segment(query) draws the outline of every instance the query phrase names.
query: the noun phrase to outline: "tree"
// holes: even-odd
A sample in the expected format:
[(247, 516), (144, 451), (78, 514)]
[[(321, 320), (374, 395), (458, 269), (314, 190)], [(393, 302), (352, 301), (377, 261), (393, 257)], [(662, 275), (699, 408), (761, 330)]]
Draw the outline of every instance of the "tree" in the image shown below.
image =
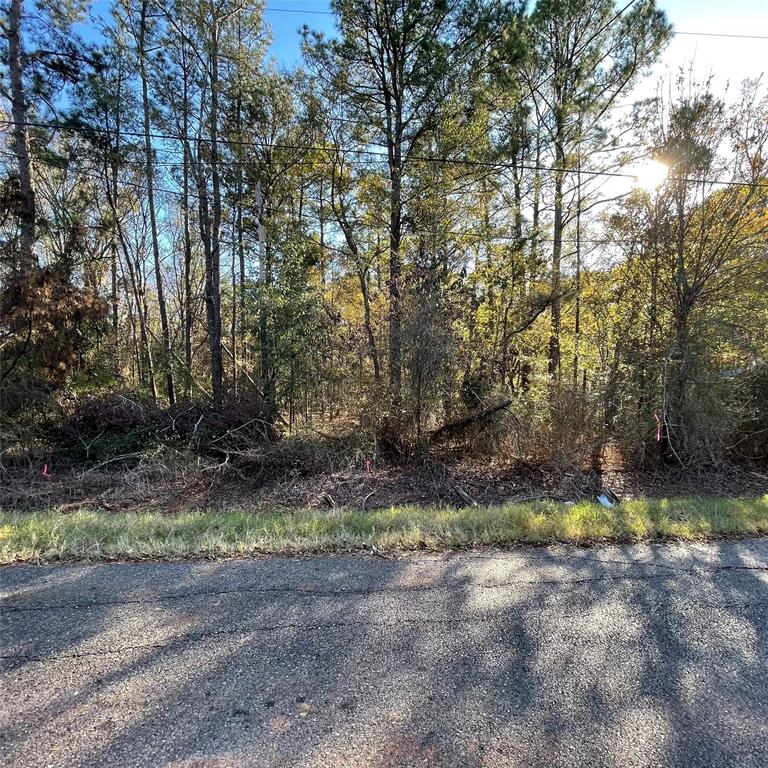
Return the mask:
[(662, 214), (668, 217), (665, 229), (670, 234), (662, 252), (662, 272), (673, 310), (674, 345), (669, 354), (665, 435), (669, 450), (690, 458), (703, 450), (716, 459), (722, 448), (709, 438), (717, 433), (701, 421), (714, 418), (712, 412), (701, 414), (694, 387), (701, 391), (701, 358), (692, 335), (692, 322), (708, 303), (725, 300), (743, 270), (749, 271), (763, 259), (762, 247), (768, 228), (765, 213), (768, 202), (768, 154), (768, 100), (758, 98), (753, 84), (746, 86), (740, 108), (729, 118), (725, 104), (706, 89), (681, 93), (670, 107), (668, 120), (656, 126), (657, 152), (670, 166), (672, 175), (666, 187)]
[[(768, 195), (766, 150), (768, 146), (768, 101), (748, 82), (739, 103), (730, 109), (713, 94), (709, 84), (699, 85), (679, 79), (676, 93), (669, 103), (654, 103), (639, 117), (654, 156), (669, 166), (669, 178), (656, 192), (637, 192), (612, 220), (613, 232), (635, 244), (632, 256), (634, 279), (639, 281), (641, 297), (634, 288), (630, 302), (633, 308), (645, 306), (644, 339), (630, 359), (635, 367), (641, 418), (659, 420), (659, 442), (662, 458), (677, 463), (720, 460), (733, 425), (741, 418), (726, 402), (719, 373), (718, 351), (737, 327), (747, 329), (752, 321), (739, 321), (725, 308), (749, 294), (746, 283), (764, 279), (764, 239), (768, 230)], [(750, 332), (742, 351), (733, 360), (754, 359), (759, 340)], [(623, 346), (628, 353), (631, 339)]]
[(22, 0), (11, 0), (7, 28), (9, 78), (11, 90), (10, 99), (12, 107), (14, 148), (18, 164), (18, 173), (20, 198), (19, 215), (21, 231), (19, 238), (19, 271), (24, 272), (34, 268), (36, 261), (34, 251), (36, 216), (34, 191), (31, 176), (31, 165), (27, 130), (28, 110), (24, 82), (24, 70), (21, 35)]
[[(3, 31), (9, 43), (2, 79), (4, 152), (0, 154), (0, 394), (18, 406), (73, 384), (73, 393), (122, 389), (166, 406), (180, 395), (220, 407), (237, 400), (266, 436), (297, 428), (372, 428), (383, 449), (413, 457), (437, 434), (445, 436), (509, 408), (518, 418), (512, 451), (533, 460), (564, 450), (575, 457), (611, 439), (637, 460), (708, 461), (743, 450), (757, 456), (764, 427), (765, 281), (767, 123), (764, 90), (750, 83), (738, 104), (725, 92), (685, 85), (673, 99), (638, 105), (625, 120), (613, 108), (657, 54), (670, 30), (651, 0), (616, 6), (608, 0), (543, 0), (534, 6), (490, 0), (336, 0), (339, 33), (330, 39), (304, 32), (309, 72), (280, 70), (264, 62), (268, 38), (260, 2), (195, 0), (118, 0), (97, 56), (67, 32), (73, 10), (44, 5), (41, 18), (26, 18), (17, 4)], [(631, 158), (649, 154), (670, 167), (669, 178), (656, 190), (618, 188)], [(573, 374), (562, 387), (562, 361), (573, 356)]]
[(551, 330), (549, 345), (549, 374), (559, 379), (561, 364), (560, 340), (561, 326), (561, 274), (564, 230), (567, 220), (564, 192), (566, 180), (588, 143), (603, 130), (605, 118), (618, 97), (627, 90), (642, 71), (655, 61), (669, 37), (671, 29), (663, 12), (656, 9), (655, 0), (634, 0), (618, 10), (613, 0), (538, 0), (531, 15), (529, 29), (534, 57), (533, 69), (526, 77), (538, 118), (539, 126), (546, 136), (552, 159), (553, 206), (551, 276), (552, 285)]
[(141, 84), (147, 198), (150, 222), (151, 243), (155, 270), (155, 280), (161, 327), (161, 341), (163, 353), (163, 366), (166, 378), (167, 396), (170, 405), (174, 405), (176, 400), (171, 352), (171, 344), (167, 305), (164, 292), (154, 188), (155, 181), (154, 158), (151, 135), (151, 124), (147, 64), (148, 4), (147, 0), (141, 0), (139, 7), (138, 28), (135, 32)]
[[(23, 30), (23, 0), (10, 0), (7, 26), (4, 24), (7, 43), (7, 59), (5, 63), (8, 71), (9, 90), (0, 84), (1, 93), (11, 103), (13, 150), (17, 164), (19, 195), (18, 215), (20, 228), (18, 239), (18, 268), (20, 273), (27, 273), (38, 264), (34, 251), (36, 235), (36, 205), (32, 175), (29, 130), (32, 109), (36, 106), (29, 103), (27, 81), (36, 73), (43, 84), (40, 106), (50, 102), (53, 92), (64, 83), (79, 78), (83, 65), (93, 64), (93, 58), (87, 48), (79, 45), (70, 33), (70, 25), (84, 14), (82, 3), (77, 0), (60, 3), (41, 2), (38, 7), (39, 13), (28, 23), (31, 28), (25, 37)], [(30, 39), (39, 44), (28, 49), (25, 43)]]
[(396, 420), (400, 418), (403, 357), (403, 253), (406, 195), (403, 189), (413, 166), (419, 162), (419, 148), (427, 134), (445, 118), (444, 109), (450, 102), (449, 96), (464, 89), (469, 90), (482, 62), (499, 40), (510, 13), (509, 8), (493, 3), (469, 2), (449, 3), (444, 0), (384, 0), (375, 4), (363, 0), (335, 0), (332, 7), (338, 15), (340, 38), (329, 40), (305, 33), (305, 49), (325, 87), (332, 88), (348, 109), (346, 113), (359, 123), (371, 126), (369, 141), (384, 147), (389, 188), (388, 233), (389, 348), (388, 383), (391, 416)]

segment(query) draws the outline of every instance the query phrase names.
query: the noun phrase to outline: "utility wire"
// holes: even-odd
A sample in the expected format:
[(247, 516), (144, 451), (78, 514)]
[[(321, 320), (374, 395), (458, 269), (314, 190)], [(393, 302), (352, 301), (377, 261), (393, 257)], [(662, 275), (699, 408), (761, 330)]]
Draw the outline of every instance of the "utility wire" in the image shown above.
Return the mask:
[[(502, 169), (517, 169), (544, 172), (569, 172), (570, 169), (563, 167), (550, 167), (528, 163), (503, 163), (453, 158), (442, 158), (425, 155), (410, 155), (408, 160), (431, 163)], [(334, 153), (341, 152), (381, 158), (383, 162), (388, 162), (388, 153), (383, 151), (355, 148), (332, 147), (316, 145), (296, 145), (280, 143), (261, 143), (238, 140), (221, 140), (225, 144), (246, 147), (266, 149), (286, 149), (294, 151), (314, 151)], [(0, 120), (0, 124), (30, 127), (35, 127), (128, 136), (144, 139), (148, 134), (128, 131), (117, 132), (109, 129), (27, 121), (21, 122)], [(754, 183), (724, 180), (697, 178), (684, 178), (685, 182), (726, 186), (731, 187), (768, 188), (768, 183)], [(580, 48), (588, 45), (627, 11), (637, 0), (631, 0), (604, 25), (591, 36)], [(582, 169), (582, 173), (593, 176), (635, 179), (635, 174), (617, 171), (603, 171)], [(185, 141), (184, 137), (171, 134), (149, 133), (149, 138), (168, 141)], [(538, 89), (554, 76), (554, 72), (534, 86)], [(195, 136), (193, 142), (210, 142), (213, 140)], [(332, 14), (332, 11), (316, 12)], [(169, 190), (157, 190), (176, 194)]]
[(746, 34), (728, 33), (706, 32), (684, 31), (673, 31), (672, 35), (689, 36), (696, 36), (722, 38), (744, 39), (761, 40), (768, 40), (768, 35), (756, 35)]
[[(412, 161), (445, 165), (458, 165), (506, 170), (514, 169), (556, 173), (554, 172), (569, 173), (572, 169), (560, 166), (547, 166), (538, 164), (502, 162), (440, 157), (419, 154), (409, 157)], [(222, 144), (263, 149), (279, 149), (308, 152), (322, 152), (332, 154), (344, 153), (381, 158), (387, 161), (387, 153), (379, 150), (321, 145), (308, 145), (281, 143), (274, 143), (221, 139)], [(0, 125), (35, 127), (78, 132), (117, 135), (116, 131), (109, 129), (30, 121), (19, 122), (10, 120), (0, 120)], [(730, 180), (692, 177), (681, 177), (681, 181), (698, 184), (707, 184), (741, 188), (768, 188), (768, 182), (749, 182)], [(635, 179), (637, 175), (629, 172), (582, 169), (581, 173), (592, 176)], [(184, 141), (184, 137), (172, 134), (150, 133), (149, 138), (170, 141)], [(144, 138), (145, 133), (129, 131), (121, 131), (119, 135)], [(206, 143), (212, 140), (202, 137), (197, 138), (193, 141)]]
[[(758, 35), (734, 33), (725, 33), (713, 32), (673, 30), (671, 34), (674, 36), (696, 36), (741, 39), (768, 40), (768, 35)], [(284, 8), (269, 6), (265, 6), (263, 10), (266, 12), (273, 12), (297, 14), (325, 15), (332, 16), (337, 16), (336, 12), (329, 10), (303, 9), (295, 8)]]
[[(79, 130), (84, 132), (95, 131), (108, 134), (112, 133), (144, 139), (147, 137), (165, 140), (184, 141), (184, 137), (151, 133), (147, 134), (127, 131), (123, 131), (119, 134), (115, 131), (84, 126), (78, 127), (69, 125), (68, 130)], [(577, 56), (599, 36), (621, 17), (637, 0), (630, 0), (627, 4), (617, 11), (612, 17), (573, 52), (573, 57)], [(459, 163), (477, 165), (482, 161), (451, 160), (429, 157), (431, 158), (409, 155), (407, 161), (416, 160), (426, 162)], [(59, 126), (55, 124), (33, 123), (29, 121), (19, 122), (0, 120), (0, 124), (13, 125), (23, 125), (27, 127), (45, 127), (65, 130), (67, 126)], [(342, 151), (359, 154), (377, 155), (383, 158), (380, 162), (388, 162), (388, 152), (376, 152), (372, 150), (366, 150), (347, 148)], [(280, 148), (278, 144), (267, 145), (240, 141), (231, 140), (223, 142), (231, 145), (267, 148)], [(554, 70), (541, 80), (530, 86), (531, 95), (554, 77), (558, 72)], [(283, 147), (295, 150), (318, 151), (328, 151), (328, 147), (305, 147), (282, 145)], [(196, 137), (185, 141), (211, 142), (213, 140), (200, 137)], [(367, 144), (388, 148), (387, 144), (370, 141)], [(511, 110), (523, 105), (526, 99), (521, 99)], [(350, 122), (355, 121), (334, 116), (332, 119)], [(485, 167), (497, 167), (497, 165), (485, 163)], [(338, 153), (338, 147), (331, 150)], [(627, 177), (634, 178), (630, 173)]]
[[(476, 230), (459, 231), (455, 230), (431, 230), (418, 229), (406, 231), (406, 236), (416, 235), (429, 236), (448, 236), (460, 238), (466, 237), (491, 241), (504, 241), (517, 242), (521, 244), (534, 241), (538, 243), (554, 243), (554, 238), (531, 235), (518, 236), (513, 234), (493, 234), (480, 232)], [(77, 229), (83, 229), (95, 231), (114, 232), (115, 228), (107, 224), (83, 224), (74, 222), (67, 226), (58, 226), (54, 227), (41, 225), (39, 229), (44, 232), (70, 232)], [(581, 237), (579, 242), (595, 245), (638, 245), (647, 244), (647, 240), (640, 238), (587, 238)], [(299, 219), (303, 220), (319, 221), (320, 216), (303, 213)], [(567, 243), (577, 243), (576, 237), (563, 237), (560, 242)], [(324, 222), (330, 225), (335, 222), (326, 218)]]
[(277, 12), (297, 14), (327, 15), (332, 16), (336, 15), (333, 11), (327, 10), (298, 9), (294, 8), (281, 8), (266, 6), (262, 9), (266, 12)]
[[(600, 35), (621, 17), (637, 0), (630, 0), (627, 4), (617, 11), (613, 16), (572, 53), (575, 58)], [(123, 131), (119, 134), (143, 139), (147, 137), (165, 140), (185, 141), (184, 137), (152, 133), (148, 134), (128, 131)], [(35, 124), (29, 121), (19, 122), (0, 120), (0, 124), (30, 127), (42, 127), (66, 129), (63, 125), (39, 123)], [(238, 140), (230, 140), (224, 143), (237, 146), (246, 146), (264, 148), (273, 147), (278, 149), (281, 145), (275, 144), (270, 145)], [(86, 126), (70, 126), (68, 130), (90, 131), (117, 135), (116, 131)], [(343, 151), (360, 154), (377, 155), (388, 159), (388, 152), (347, 148)], [(428, 158), (411, 155), (406, 159), (411, 160), (417, 159), (432, 162), (457, 162), (470, 163), (471, 161), (448, 160), (436, 158)], [(282, 145), (284, 149), (329, 151), (329, 147), (322, 147)], [(531, 86), (531, 92), (540, 88), (556, 75), (558, 71), (554, 70), (544, 78)], [(193, 140), (187, 137), (186, 141), (205, 142), (209, 143), (213, 140), (195, 136)], [(388, 145), (374, 142), (367, 142), (372, 145), (386, 147)], [(525, 100), (521, 100), (514, 108), (523, 104)], [(331, 151), (339, 151), (336, 147)], [(475, 161), (475, 165), (481, 161)]]

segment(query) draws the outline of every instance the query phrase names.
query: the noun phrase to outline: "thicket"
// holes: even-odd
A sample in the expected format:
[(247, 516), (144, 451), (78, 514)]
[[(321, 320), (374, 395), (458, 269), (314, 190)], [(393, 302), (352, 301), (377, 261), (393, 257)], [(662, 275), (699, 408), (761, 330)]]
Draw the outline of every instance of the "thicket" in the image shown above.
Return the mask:
[[(612, 0), (539, 1), (535, 4), (430, 0), (334, 0), (338, 31), (331, 38), (304, 30), (304, 65), (282, 72), (266, 59), (268, 33), (259, 3), (121, 0), (113, 5), (100, 43), (85, 45), (71, 31), (81, 9), (41, 3), (39, 16), (27, 18), (20, 0), (11, 0), (3, 84), (0, 214), (0, 394), (3, 466), (50, 461), (112, 466), (157, 447), (257, 472), (275, 462), (304, 470), (374, 458), (415, 462), (434, 452), (493, 454), (536, 462), (560, 455), (587, 464), (608, 445), (631, 466), (690, 466), (768, 457), (768, 100), (758, 83), (745, 83), (737, 96), (682, 75), (656, 98), (628, 105), (634, 87), (658, 58), (672, 30), (653, 0), (616, 7)], [(646, 184), (647, 168), (666, 168), (666, 176)]]

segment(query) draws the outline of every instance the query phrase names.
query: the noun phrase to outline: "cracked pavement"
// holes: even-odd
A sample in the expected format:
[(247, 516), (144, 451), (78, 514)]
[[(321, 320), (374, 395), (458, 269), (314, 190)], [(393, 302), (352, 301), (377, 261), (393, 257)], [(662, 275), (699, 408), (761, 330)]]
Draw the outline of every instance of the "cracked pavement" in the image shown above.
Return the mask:
[(168, 766), (190, 768), (329, 766), (506, 766), (739, 766), (768, 766), (768, 539), (749, 541), (578, 549), (562, 547), (403, 556), (399, 558), (346, 556), (240, 561), (6, 567), (0, 571), (0, 763), (4, 766)]

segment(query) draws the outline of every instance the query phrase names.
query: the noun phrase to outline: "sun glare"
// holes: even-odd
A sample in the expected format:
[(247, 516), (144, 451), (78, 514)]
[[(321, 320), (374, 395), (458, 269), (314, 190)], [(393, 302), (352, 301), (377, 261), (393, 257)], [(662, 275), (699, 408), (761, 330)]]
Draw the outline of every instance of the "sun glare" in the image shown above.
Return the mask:
[(634, 170), (635, 185), (647, 191), (652, 191), (656, 189), (666, 180), (669, 170), (668, 165), (656, 160), (649, 160)]

